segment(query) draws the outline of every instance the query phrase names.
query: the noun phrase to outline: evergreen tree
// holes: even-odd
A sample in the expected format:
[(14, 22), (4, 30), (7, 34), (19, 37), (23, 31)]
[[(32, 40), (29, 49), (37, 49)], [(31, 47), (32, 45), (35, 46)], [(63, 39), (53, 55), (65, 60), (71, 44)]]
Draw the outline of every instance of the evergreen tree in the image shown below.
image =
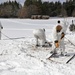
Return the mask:
[(42, 0), (25, 0), (23, 8), (21, 5), (22, 4), (19, 4), (16, 0), (14, 1), (10, 1), (10, 0), (6, 2), (0, 4), (0, 16), (6, 17), (4, 16), (9, 17), (13, 17), (17, 16), (17, 13), (21, 14), (20, 13), (21, 11), (22, 15), (22, 17), (24, 13), (25, 17), (32, 17), (30, 16), (34, 14), (39, 15), (48, 15), (53, 17), (54, 16), (60, 16), (58, 15), (67, 16), (71, 16), (75, 15), (74, 12), (75, 14), (75, 0), (67, 2), (63, 2), (63, 3), (62, 5), (59, 1), (54, 3), (55, 2), (42, 2)]
[(49, 2), (44, 2), (42, 5), (42, 15), (48, 15), (49, 9)]
[(24, 2), (24, 6), (28, 6), (32, 4), (32, 0), (27, 0)]
[(3, 2), (5, 3), (1, 4), (0, 9), (1, 9), (0, 12), (0, 16), (3, 17), (17, 17), (17, 13), (20, 8), (19, 6), (20, 4), (16, 2), (16, 0), (11, 2), (10, 0), (8, 1), (10, 2)]

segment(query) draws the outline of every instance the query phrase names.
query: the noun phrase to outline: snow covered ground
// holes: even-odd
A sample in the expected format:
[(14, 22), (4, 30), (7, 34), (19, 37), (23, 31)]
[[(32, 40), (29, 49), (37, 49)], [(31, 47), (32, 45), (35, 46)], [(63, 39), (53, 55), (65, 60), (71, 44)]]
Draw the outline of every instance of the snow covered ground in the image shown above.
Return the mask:
[[(40, 28), (45, 28), (46, 30), (46, 34), (47, 40), (51, 42), (52, 40), (52, 29), (56, 24), (57, 20), (59, 20), (63, 21), (65, 19), (63, 18), (51, 18), (48, 20), (40, 20), (24, 19), (0, 19), (1, 22), (4, 28), (2, 31), (2, 40), (0, 40), (0, 75), (75, 75), (75, 59), (73, 59), (73, 60), (69, 62), (71, 63), (66, 64), (66, 62), (75, 52), (75, 46), (74, 46), (66, 39), (69, 39), (74, 45), (75, 43), (75, 33), (73, 32), (69, 32), (71, 31), (67, 30), (66, 38), (65, 39), (65, 43), (66, 49), (65, 51), (71, 56), (67, 56), (56, 58), (51, 58), (55, 61), (46, 60), (47, 55), (49, 54), (52, 48), (50, 47), (42, 47), (44, 48), (40, 47), (35, 47), (35, 39), (32, 32), (34, 28), (35, 29)], [(74, 20), (75, 23), (75, 18), (71, 17), (70, 18), (66, 18), (66, 19), (69, 23), (70, 26), (72, 20)]]

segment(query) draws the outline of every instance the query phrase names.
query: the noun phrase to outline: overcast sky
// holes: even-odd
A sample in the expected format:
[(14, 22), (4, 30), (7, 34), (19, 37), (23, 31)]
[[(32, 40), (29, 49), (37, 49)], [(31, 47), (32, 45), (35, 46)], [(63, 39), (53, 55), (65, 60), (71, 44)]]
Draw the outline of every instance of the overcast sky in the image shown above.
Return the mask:
[[(53, 2), (58, 1), (63, 2), (67, 0), (41, 0), (44, 1), (50, 1), (48, 2), (53, 1), (55, 1)], [(16, 0), (18, 2), (22, 4), (23, 5), (25, 1), (26, 0)], [(8, 0), (0, 0), (0, 4), (1, 3), (8, 1), (10, 1)], [(10, 0), (11, 1), (16, 1), (14, 0)]]

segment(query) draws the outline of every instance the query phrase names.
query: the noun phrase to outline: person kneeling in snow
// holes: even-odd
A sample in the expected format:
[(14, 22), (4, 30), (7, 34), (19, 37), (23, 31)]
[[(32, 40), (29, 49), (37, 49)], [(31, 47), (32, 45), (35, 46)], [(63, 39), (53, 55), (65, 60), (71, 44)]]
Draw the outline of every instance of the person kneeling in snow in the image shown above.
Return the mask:
[(45, 47), (47, 43), (50, 47), (52, 45), (48, 42), (47, 42), (45, 33), (45, 29), (36, 29), (34, 30), (33, 31), (34, 36), (36, 39), (36, 46), (39, 46), (39, 44), (38, 40), (42, 41), (41, 42), (42, 47)]
[(58, 20), (58, 24), (54, 27), (53, 32), (53, 43), (52, 50), (54, 51), (51, 51), (56, 53), (54, 54), (57, 54), (57, 50), (60, 50), (61, 51), (61, 55), (64, 55), (65, 47), (64, 40), (65, 32), (64, 28), (60, 22), (60, 20)]

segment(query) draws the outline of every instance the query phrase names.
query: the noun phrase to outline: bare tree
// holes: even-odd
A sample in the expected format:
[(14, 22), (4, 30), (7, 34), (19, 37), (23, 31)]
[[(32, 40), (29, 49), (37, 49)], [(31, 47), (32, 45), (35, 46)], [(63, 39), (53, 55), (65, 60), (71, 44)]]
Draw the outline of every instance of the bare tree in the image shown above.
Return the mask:
[(1, 7), (0, 14), (0, 15), (6, 17), (10, 17), (12, 14), (12, 6), (10, 5), (5, 6), (7, 7), (3, 7), (3, 10)]
[(62, 6), (61, 12), (61, 16), (66, 17), (67, 16), (67, 12)]
[(18, 17), (23, 18), (30, 18), (32, 15), (37, 14), (38, 14), (38, 10), (37, 6), (33, 5), (28, 5), (30, 6), (25, 6), (21, 9), (20, 9), (18, 13)]
[(28, 13), (27, 7), (22, 7), (18, 12), (18, 17), (23, 18), (28, 18), (28, 14), (27, 11)]
[(75, 8), (72, 13), (72, 16), (75, 17)]

